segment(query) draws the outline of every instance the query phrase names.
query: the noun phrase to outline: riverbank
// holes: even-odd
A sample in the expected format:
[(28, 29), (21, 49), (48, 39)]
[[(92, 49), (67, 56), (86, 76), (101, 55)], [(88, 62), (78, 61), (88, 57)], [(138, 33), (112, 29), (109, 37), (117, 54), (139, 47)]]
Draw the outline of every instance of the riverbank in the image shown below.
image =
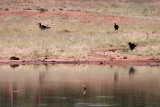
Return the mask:
[(110, 65), (123, 66), (127, 65), (136, 66), (159, 66), (160, 64), (160, 59), (144, 59), (146, 58), (142, 59), (123, 59), (119, 60), (117, 59), (113, 60), (107, 59), (105, 60), (104, 58), (92, 59), (94, 58), (90, 59), (84, 59), (86, 58), (82, 59), (46, 59), (40, 58), (42, 59), (34, 59), (18, 60), (2, 60), (1, 58), (0, 63), (0, 65), (6, 65), (4, 64), (15, 65), (23, 65), (38, 64), (38, 65), (41, 64), (79, 64), (77, 65), (82, 64), (88, 64), (105, 65)]
[[(17, 3), (16, 8), (15, 5), (2, 3), (0, 11), (0, 59), (2, 64), (7, 63), (24, 63), (22, 64), (31, 63), (71, 63), (81, 63), (85, 64), (89, 63), (100, 64), (119, 64), (117, 63), (128, 64), (137, 63), (141, 62), (140, 66), (141, 65), (154, 62), (157, 63), (160, 58), (160, 40), (159, 36), (160, 32), (159, 6), (155, 3), (151, 3), (145, 2), (141, 4), (134, 3), (130, 2), (106, 1), (100, 1), (96, 2), (96, 0), (93, 2), (69, 1), (63, 3), (58, 1), (56, 6), (55, 3), (44, 4), (42, 3), (37, 4), (33, 3), (28, 4), (22, 3)], [(51, 27), (50, 29), (45, 30), (41, 30), (37, 24), (39, 23)], [(128, 42), (136, 43), (137, 47), (133, 50), (129, 50)], [(20, 61), (16, 61), (8, 60), (13, 56), (19, 57)], [(116, 23), (119, 25), (119, 29), (116, 33), (114, 30), (114, 23)], [(80, 3), (79, 7), (76, 6)], [(82, 5), (85, 4), (85, 7)]]

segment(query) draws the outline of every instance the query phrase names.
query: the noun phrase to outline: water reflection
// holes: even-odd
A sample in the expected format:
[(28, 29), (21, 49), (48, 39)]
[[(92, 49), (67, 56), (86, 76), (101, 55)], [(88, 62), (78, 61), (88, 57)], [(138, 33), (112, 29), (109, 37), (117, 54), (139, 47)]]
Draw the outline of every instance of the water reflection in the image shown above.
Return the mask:
[(19, 64), (11, 64), (10, 66), (11, 68), (15, 68), (19, 67)]
[(86, 84), (84, 84), (83, 87), (83, 94), (86, 95), (87, 89)]
[[(81, 65), (77, 66), (69, 65), (71, 66), (53, 65), (55, 66), (49, 65), (45, 65), (41, 66), (35, 65), (30, 66), (20, 66), (16, 69), (12, 69), (6, 66), (0, 66), (0, 107), (20, 107), (25, 106), (30, 107), (42, 107), (40, 106), (47, 107), (70, 107), (74, 106), (77, 107), (100, 106), (123, 107), (160, 107), (160, 82), (159, 67), (126, 67), (128, 66), (120, 67), (115, 66), (109, 67), (111, 66), (86, 65), (87, 66)], [(135, 74), (136, 70), (136, 74), (133, 79), (129, 79), (131, 75)]]
[(118, 81), (118, 72), (115, 72), (114, 75), (114, 82), (117, 83)]
[(134, 67), (130, 67), (129, 72), (130, 77), (131, 76), (135, 74), (135, 70)]

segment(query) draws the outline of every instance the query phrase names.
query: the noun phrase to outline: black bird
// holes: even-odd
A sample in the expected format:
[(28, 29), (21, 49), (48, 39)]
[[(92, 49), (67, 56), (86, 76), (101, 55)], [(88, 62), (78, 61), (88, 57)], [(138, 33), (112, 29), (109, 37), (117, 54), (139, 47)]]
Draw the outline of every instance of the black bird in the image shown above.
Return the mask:
[(138, 45), (136, 45), (133, 43), (129, 42), (128, 44), (131, 51), (132, 50)]
[(115, 32), (117, 30), (118, 32), (119, 27), (115, 22), (114, 24)]
[(48, 29), (52, 27), (48, 27), (44, 25), (41, 25), (41, 23), (36, 24), (40, 26), (38, 27), (42, 30)]

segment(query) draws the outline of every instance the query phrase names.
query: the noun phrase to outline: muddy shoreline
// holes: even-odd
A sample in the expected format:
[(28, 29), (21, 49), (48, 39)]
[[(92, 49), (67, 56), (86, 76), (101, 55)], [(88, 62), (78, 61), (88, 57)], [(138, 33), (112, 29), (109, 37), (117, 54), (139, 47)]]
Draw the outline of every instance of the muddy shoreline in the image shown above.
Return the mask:
[(151, 59), (139, 60), (78, 60), (80, 59), (76, 60), (77, 59), (71, 60), (57, 60), (49, 59), (45, 60), (45, 59), (43, 60), (0, 60), (0, 65), (29, 65), (34, 64), (38, 65), (43, 64), (54, 64), (52, 65), (57, 64), (73, 64), (75, 65), (84, 64), (88, 65), (86, 64), (93, 65), (108, 65), (123, 66), (160, 66), (160, 61), (159, 59), (155, 59), (154, 61), (154, 59), (150, 60)]

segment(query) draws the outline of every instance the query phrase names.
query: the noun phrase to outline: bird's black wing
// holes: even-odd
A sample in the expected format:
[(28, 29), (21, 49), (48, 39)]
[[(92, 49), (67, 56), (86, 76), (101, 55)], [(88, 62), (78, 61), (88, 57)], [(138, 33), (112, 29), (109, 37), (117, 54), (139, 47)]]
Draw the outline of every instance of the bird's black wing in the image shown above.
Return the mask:
[(113, 27), (117, 30), (120, 28), (118, 27), (120, 26), (116, 25)]
[(47, 26), (43, 25), (41, 25), (41, 28), (47, 28)]
[(44, 26), (46, 25), (41, 25), (41, 29), (47, 29), (51, 27)]

